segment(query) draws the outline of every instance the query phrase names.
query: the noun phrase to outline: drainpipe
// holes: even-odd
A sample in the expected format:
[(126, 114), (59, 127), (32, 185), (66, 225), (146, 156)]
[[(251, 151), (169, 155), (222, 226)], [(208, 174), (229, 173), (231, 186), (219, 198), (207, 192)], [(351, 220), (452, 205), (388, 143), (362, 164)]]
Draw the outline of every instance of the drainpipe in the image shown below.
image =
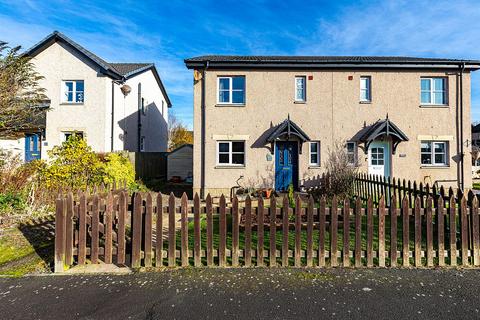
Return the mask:
[(137, 122), (137, 152), (141, 152), (141, 147), (140, 149), (141, 141), (141, 115), (142, 109), (141, 111), (142, 98), (141, 87), (141, 83), (139, 83), (138, 86), (138, 108), (137, 115), (138, 113)]
[(114, 89), (115, 83), (112, 79), (111, 92), (112, 96), (111, 103), (111, 152), (115, 151), (114, 150), (114, 108), (115, 104), (114, 93)]
[(464, 135), (463, 122), (463, 74), (465, 67), (465, 63), (462, 63), (462, 65), (460, 65), (460, 93), (459, 97), (460, 103), (460, 113), (460, 156), (461, 154), (460, 163), (460, 171), (461, 169), (460, 176), (461, 177), (460, 184), (460, 188), (463, 192), (464, 188), (464, 140), (463, 133)]
[(209, 61), (207, 61), (202, 73), (201, 94), (201, 152), (201, 174), (200, 181), (200, 198), (203, 199), (205, 198), (205, 144), (206, 128), (205, 130), (206, 122), (205, 118), (206, 116), (205, 94), (206, 84), (206, 71), (209, 66)]

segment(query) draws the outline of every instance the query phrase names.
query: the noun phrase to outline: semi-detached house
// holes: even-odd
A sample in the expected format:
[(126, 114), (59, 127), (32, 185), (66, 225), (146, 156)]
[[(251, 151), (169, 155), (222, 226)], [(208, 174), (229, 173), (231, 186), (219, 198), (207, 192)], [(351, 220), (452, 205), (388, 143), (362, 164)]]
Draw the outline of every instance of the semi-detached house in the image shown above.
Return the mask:
[(400, 57), (253, 56), (201, 56), (185, 60), (186, 66), (194, 71), (194, 191), (204, 196), (209, 192), (213, 195), (228, 194), (237, 183), (245, 187), (270, 187), (283, 191), (292, 183), (296, 188), (315, 182), (315, 178), (324, 172), (328, 151), (339, 143), (345, 148), (351, 165), (358, 166), (360, 171), (383, 176), (394, 177), (463, 188), (471, 187), (470, 132), (470, 73), (480, 68), (480, 61)]

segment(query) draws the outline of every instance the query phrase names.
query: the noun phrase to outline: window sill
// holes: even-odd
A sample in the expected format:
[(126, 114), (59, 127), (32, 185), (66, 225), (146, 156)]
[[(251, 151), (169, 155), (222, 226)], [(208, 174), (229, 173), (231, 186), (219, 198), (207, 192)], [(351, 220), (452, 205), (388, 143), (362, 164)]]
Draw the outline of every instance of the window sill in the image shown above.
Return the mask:
[(307, 101), (294, 101), (294, 104), (307, 104)]
[(310, 165), (309, 164), (308, 169), (320, 169), (323, 168), (319, 165)]
[(422, 104), (418, 107), (425, 108), (449, 108), (449, 105), (437, 104)]
[(423, 165), (419, 167), (422, 169), (448, 169), (451, 167), (448, 165)]
[(63, 102), (59, 104), (62, 105), (84, 105), (83, 101), (82, 103), (68, 102)]
[(220, 104), (216, 104), (215, 107), (244, 107), (247, 105), (243, 104), (226, 104), (218, 103)]
[(247, 166), (243, 165), (236, 165), (238, 166), (232, 165), (217, 165), (213, 168), (218, 169), (243, 169)]
[(359, 101), (359, 104), (370, 104), (373, 102), (371, 101)]

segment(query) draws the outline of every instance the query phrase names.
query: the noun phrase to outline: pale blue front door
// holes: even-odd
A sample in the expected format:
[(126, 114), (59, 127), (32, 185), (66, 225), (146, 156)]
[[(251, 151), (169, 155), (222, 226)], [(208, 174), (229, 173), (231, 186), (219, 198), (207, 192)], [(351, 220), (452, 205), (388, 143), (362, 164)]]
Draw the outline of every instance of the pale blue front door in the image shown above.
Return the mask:
[(374, 141), (369, 145), (368, 154), (368, 173), (371, 174), (388, 177), (390, 176), (391, 160), (390, 143), (386, 141)]

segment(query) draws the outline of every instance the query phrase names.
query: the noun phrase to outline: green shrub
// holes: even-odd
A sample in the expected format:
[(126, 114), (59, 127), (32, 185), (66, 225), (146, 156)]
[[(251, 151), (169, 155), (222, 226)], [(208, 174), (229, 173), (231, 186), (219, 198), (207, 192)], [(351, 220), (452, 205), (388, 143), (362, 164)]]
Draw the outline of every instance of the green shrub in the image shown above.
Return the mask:
[(128, 159), (128, 158), (120, 153), (109, 153), (104, 156), (104, 162), (103, 160), (104, 169), (103, 182), (106, 184), (111, 184), (115, 181), (118, 183), (125, 181), (129, 189), (139, 187), (135, 181), (135, 170), (132, 164)]
[(24, 210), (26, 207), (26, 197), (19, 193), (14, 193), (10, 192), (5, 194), (0, 194), (0, 215), (7, 214), (18, 211)]

